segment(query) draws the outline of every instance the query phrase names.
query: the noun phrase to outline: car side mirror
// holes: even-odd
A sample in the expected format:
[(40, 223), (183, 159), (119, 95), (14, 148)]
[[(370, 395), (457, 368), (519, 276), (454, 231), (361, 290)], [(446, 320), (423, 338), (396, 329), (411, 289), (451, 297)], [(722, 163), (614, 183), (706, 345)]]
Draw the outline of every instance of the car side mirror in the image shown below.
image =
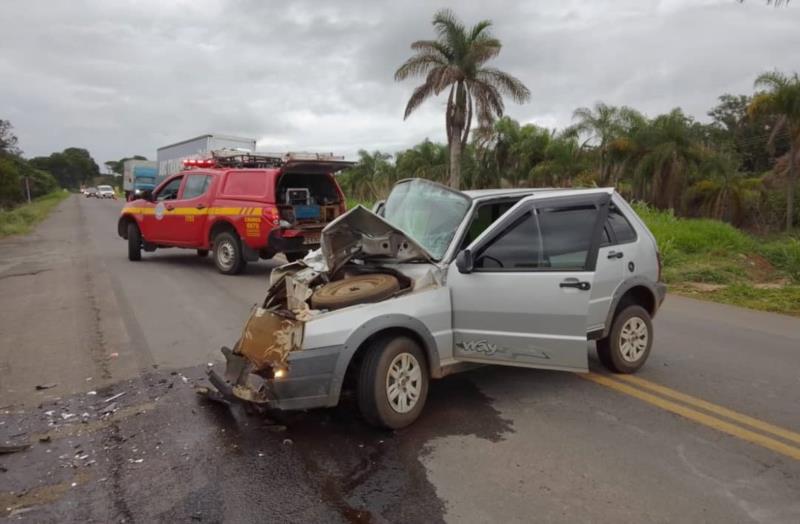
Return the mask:
[(456, 266), (459, 272), (463, 274), (467, 274), (473, 272), (473, 259), (472, 252), (468, 249), (464, 249), (457, 254), (456, 261)]

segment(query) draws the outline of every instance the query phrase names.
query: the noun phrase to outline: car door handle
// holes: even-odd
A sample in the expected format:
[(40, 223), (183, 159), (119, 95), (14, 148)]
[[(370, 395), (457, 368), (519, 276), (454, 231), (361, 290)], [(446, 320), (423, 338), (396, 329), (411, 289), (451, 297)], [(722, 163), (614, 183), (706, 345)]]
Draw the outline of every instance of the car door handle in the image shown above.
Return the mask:
[(201, 203), (200, 203), (195, 206), (196, 209), (201, 210), (206, 208), (206, 205)]
[(566, 288), (568, 287), (575, 288), (585, 291), (590, 289), (591, 287), (590, 283), (585, 281), (574, 281), (570, 280), (568, 281), (563, 281), (558, 285), (562, 288)]
[(608, 253), (607, 258), (610, 259), (619, 259), (623, 258), (624, 254), (623, 252), (615, 252), (613, 251)]

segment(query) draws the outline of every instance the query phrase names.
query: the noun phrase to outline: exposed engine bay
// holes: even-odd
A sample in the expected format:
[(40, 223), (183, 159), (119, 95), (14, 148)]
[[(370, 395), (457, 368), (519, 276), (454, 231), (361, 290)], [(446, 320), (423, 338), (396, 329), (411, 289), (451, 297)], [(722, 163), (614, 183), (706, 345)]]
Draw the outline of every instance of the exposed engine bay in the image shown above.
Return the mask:
[(259, 403), (269, 403), (270, 395), (267, 381), (287, 373), (289, 353), (302, 349), (306, 323), (319, 316), (357, 305), (384, 301), (435, 284), (429, 270), (422, 278), (412, 278), (391, 266), (414, 261), (433, 262), (426, 250), (382, 218), (359, 206), (330, 223), (322, 233), (321, 248), (311, 253), (302, 260), (287, 264), (273, 270), (267, 295), (261, 304), (253, 308), (234, 349), (222, 348), (228, 364), (224, 380), (211, 370), (209, 379), (224, 395), (231, 394), (239, 399)]

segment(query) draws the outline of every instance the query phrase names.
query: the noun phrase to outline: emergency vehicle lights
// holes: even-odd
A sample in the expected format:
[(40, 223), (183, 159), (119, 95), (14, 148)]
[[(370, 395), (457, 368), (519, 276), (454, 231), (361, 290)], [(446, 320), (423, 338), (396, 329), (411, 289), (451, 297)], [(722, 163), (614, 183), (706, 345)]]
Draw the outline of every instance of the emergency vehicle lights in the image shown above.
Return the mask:
[(183, 167), (215, 167), (216, 163), (214, 159), (183, 159)]

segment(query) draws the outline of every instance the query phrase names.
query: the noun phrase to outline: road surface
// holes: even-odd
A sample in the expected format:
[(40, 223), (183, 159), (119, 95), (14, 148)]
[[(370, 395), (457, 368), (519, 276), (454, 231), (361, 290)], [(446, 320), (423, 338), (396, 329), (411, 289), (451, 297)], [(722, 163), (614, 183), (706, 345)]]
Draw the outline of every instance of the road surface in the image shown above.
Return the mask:
[(648, 364), (633, 378), (612, 377), (599, 368), (592, 349), (590, 375), (496, 367), (484, 368), (434, 383), (422, 418), (409, 428), (394, 433), (365, 428), (348, 399), (339, 408), (269, 417), (201, 402), (193, 392), (209, 363), (219, 362), (218, 347), (235, 341), (252, 304), (264, 298), (268, 273), (278, 262), (251, 264), (244, 275), (228, 278), (217, 273), (211, 260), (180, 249), (145, 254), (142, 263), (127, 262), (125, 243), (115, 235), (120, 203), (72, 196), (31, 235), (0, 240), (0, 442), (32, 444), (28, 450), (0, 456), (0, 520), (39, 522), (616, 522), (800, 522), (800, 319), (669, 296), (655, 321), (656, 341)]

